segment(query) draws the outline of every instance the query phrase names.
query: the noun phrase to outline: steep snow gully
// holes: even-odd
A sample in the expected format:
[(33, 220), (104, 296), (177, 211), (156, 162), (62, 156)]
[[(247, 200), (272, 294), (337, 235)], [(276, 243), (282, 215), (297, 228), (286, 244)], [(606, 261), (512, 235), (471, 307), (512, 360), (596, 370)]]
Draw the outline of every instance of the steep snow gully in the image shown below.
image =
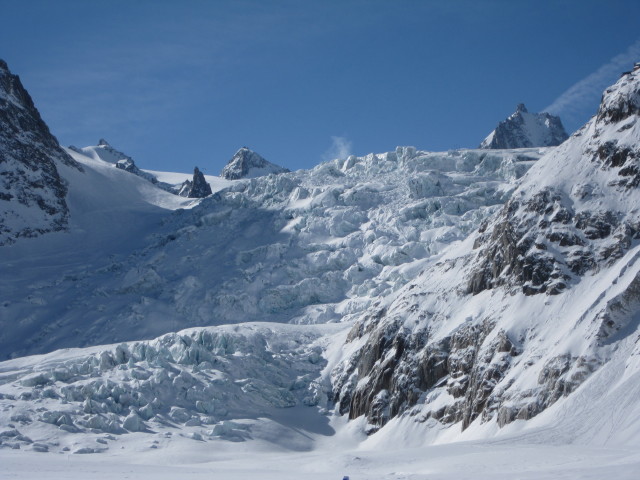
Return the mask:
[[(241, 148), (223, 178), (197, 177), (213, 193), (198, 199), (177, 195), (187, 175), (141, 171), (130, 158), (103, 141), (95, 147), (61, 149), (17, 79), (0, 63), (0, 163), (3, 181), (0, 193), (0, 463), (19, 477), (46, 464), (62, 479), (73, 468), (106, 477), (111, 465), (166, 464), (167, 471), (144, 470), (141, 478), (166, 478), (179, 472), (198, 479), (212, 466), (230, 478), (245, 478), (260, 467), (266, 478), (298, 478), (282, 465), (289, 463), (311, 479), (352, 472), (353, 478), (459, 478), (460, 468), (475, 469), (477, 478), (511, 478), (523, 469), (522, 478), (634, 478), (640, 463), (640, 241), (640, 69), (627, 73), (605, 91), (597, 116), (560, 145), (505, 149), (490, 148), (429, 152), (399, 146), (396, 151), (324, 162), (313, 169), (288, 172)], [(519, 138), (549, 139), (523, 106), (519, 111)], [(64, 468), (54, 453), (93, 454)]]

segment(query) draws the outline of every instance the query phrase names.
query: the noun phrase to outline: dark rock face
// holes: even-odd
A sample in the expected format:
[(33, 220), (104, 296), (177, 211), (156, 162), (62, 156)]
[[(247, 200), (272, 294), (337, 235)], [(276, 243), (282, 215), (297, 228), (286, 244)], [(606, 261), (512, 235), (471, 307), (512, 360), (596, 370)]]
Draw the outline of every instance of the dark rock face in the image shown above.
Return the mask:
[(193, 183), (192, 181), (187, 179), (180, 186), (177, 192), (178, 195), (182, 197), (189, 197), (189, 196), (191, 192)]
[[(572, 392), (602, 363), (596, 356), (575, 356), (564, 354), (553, 356), (540, 365), (536, 385), (528, 390), (509, 390), (514, 381), (509, 371), (522, 362), (525, 345), (524, 338), (516, 338), (500, 327), (498, 318), (485, 317), (470, 320), (446, 335), (437, 335), (438, 325), (447, 320), (446, 313), (421, 310), (419, 301), (423, 293), (406, 296), (388, 311), (383, 309), (355, 324), (347, 340), (348, 344), (364, 342), (347, 361), (333, 370), (333, 399), (342, 414), (348, 414), (352, 420), (364, 415), (368, 421), (367, 433), (372, 434), (397, 415), (409, 415), (419, 422), (434, 421), (444, 425), (459, 424), (463, 430), (476, 420), (483, 422), (495, 420), (500, 427), (517, 419), (529, 419)], [(636, 297), (627, 291), (602, 313), (602, 328), (617, 331), (626, 327), (619, 312), (640, 308)], [(523, 362), (532, 366), (531, 356)], [(407, 327), (418, 323), (420, 327)]]
[(570, 278), (566, 263), (557, 251), (565, 247), (581, 246), (585, 244), (584, 236), (570, 226), (574, 218), (574, 212), (563, 206), (561, 193), (544, 190), (535, 195), (523, 205), (513, 198), (505, 207), (499, 219), (489, 232), (484, 232), (477, 238), (474, 247), (486, 246), (469, 280), (468, 291), (473, 294), (502, 285), (521, 286), (524, 293), (533, 294), (546, 292), (552, 294), (561, 292)]
[(605, 90), (603, 97), (597, 116), (597, 122), (615, 123), (619, 123), (631, 117), (640, 115), (640, 92), (638, 91), (637, 70), (633, 72), (627, 72), (616, 85), (614, 85)]
[(271, 174), (277, 174), (289, 172), (289, 170), (269, 162), (255, 152), (245, 147), (241, 147), (223, 169), (220, 176), (229, 180), (235, 180), (245, 178), (254, 178), (259, 176), (263, 176)]
[(188, 196), (190, 198), (203, 198), (208, 196), (212, 194), (212, 190), (209, 184), (207, 183), (203, 173), (195, 166), (194, 171), (193, 179)]
[(595, 269), (600, 265), (608, 265), (621, 257), (628, 250), (632, 241), (640, 238), (640, 219), (624, 218), (622, 213), (603, 209), (574, 211), (570, 206), (572, 197), (568, 193), (543, 189), (523, 204), (514, 198), (506, 205), (497, 220), (479, 235), (473, 247), (481, 249), (477, 264), (469, 279), (467, 290), (473, 294), (502, 285), (521, 288), (526, 295), (542, 293), (554, 295), (563, 291), (573, 279)]
[(141, 173), (139, 169), (131, 159), (121, 159), (123, 160), (119, 160), (116, 164), (116, 168), (138, 175)]
[[(338, 379), (350, 378), (349, 382), (334, 382), (334, 401), (339, 405), (341, 413), (348, 413), (351, 419), (365, 414), (369, 423), (368, 433), (373, 433), (394, 417), (425, 401), (425, 394), (439, 391), (452, 399), (447, 405), (434, 407), (422, 412), (419, 422), (432, 418), (443, 424), (461, 423), (463, 429), (481, 415), (487, 420), (493, 417), (504, 400), (503, 393), (495, 389), (522, 351), (505, 332), (496, 327), (495, 322), (487, 319), (466, 325), (446, 337), (432, 341), (427, 329), (409, 333), (402, 326), (402, 322), (387, 321), (383, 311), (379, 329), (368, 319), (354, 326), (348, 341), (354, 341), (369, 333), (370, 337), (363, 348), (356, 353), (342, 372), (335, 372)], [(561, 395), (551, 395), (545, 400), (536, 404), (537, 413), (558, 399)], [(552, 377), (557, 382), (567, 369), (551, 373), (540, 381), (541, 386)], [(567, 390), (570, 382), (564, 382)]]
[[(617, 84), (609, 88), (604, 92), (603, 97), (596, 119), (598, 128), (595, 132), (597, 136), (604, 135), (608, 126), (616, 125), (618, 133), (626, 132), (635, 127), (640, 115), (640, 82), (638, 82), (638, 70), (624, 74)], [(635, 188), (640, 185), (640, 145), (627, 143), (622, 139), (611, 139), (593, 144), (585, 153), (590, 156), (595, 163), (605, 170), (616, 170), (619, 178), (612, 182), (612, 186), (619, 186), (628, 189)]]
[(544, 113), (533, 114), (528, 112), (524, 104), (519, 104), (515, 112), (505, 120), (499, 123), (495, 130), (480, 144), (479, 149), (505, 149), (539, 147), (557, 146), (566, 140), (568, 136), (559, 117)]
[(64, 165), (79, 169), (81, 168), (60, 146), (42, 119), (29, 94), (23, 87), (18, 76), (11, 74), (5, 62), (0, 59), (0, 245), (12, 243), (19, 237), (33, 237), (48, 232), (64, 230), (67, 226), (69, 213), (65, 198), (68, 189), (60, 176), (56, 165)]

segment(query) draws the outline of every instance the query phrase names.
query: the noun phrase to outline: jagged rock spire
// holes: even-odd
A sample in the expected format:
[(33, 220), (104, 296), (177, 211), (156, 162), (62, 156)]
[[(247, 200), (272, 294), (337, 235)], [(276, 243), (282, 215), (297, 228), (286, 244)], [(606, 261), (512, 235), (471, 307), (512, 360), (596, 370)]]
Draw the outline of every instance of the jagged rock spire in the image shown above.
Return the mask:
[(194, 169), (193, 179), (191, 184), (191, 188), (188, 195), (189, 198), (203, 198), (212, 194), (211, 186), (207, 183), (203, 173), (196, 166)]

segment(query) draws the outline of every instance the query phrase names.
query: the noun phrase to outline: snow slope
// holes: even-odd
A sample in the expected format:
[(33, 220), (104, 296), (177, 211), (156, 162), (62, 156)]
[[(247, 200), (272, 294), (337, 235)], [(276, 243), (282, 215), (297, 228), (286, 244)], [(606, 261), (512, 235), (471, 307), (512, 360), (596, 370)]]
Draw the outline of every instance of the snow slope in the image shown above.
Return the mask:
[(152, 173), (138, 168), (133, 159), (129, 156), (117, 150), (113, 147), (104, 139), (100, 139), (98, 145), (79, 148), (71, 146), (66, 150), (85, 156), (94, 160), (105, 162), (112, 165), (114, 167), (140, 177), (150, 182), (159, 188), (171, 193), (177, 194), (180, 190), (181, 184), (174, 184), (165, 182), (160, 180)]

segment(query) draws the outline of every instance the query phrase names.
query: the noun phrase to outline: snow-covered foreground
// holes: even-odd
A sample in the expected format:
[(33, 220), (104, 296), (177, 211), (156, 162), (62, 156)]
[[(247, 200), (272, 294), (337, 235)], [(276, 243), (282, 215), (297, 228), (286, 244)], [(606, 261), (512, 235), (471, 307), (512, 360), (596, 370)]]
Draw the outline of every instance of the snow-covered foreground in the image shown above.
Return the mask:
[(221, 479), (236, 480), (341, 479), (347, 474), (351, 480), (391, 479), (434, 480), (473, 479), (477, 480), (524, 479), (536, 480), (553, 479), (636, 479), (640, 463), (640, 455), (637, 451), (585, 448), (580, 446), (508, 445), (477, 443), (454, 444), (424, 448), (390, 449), (381, 452), (361, 449), (348, 450), (330, 447), (309, 453), (284, 453), (238, 448), (227, 449), (214, 445), (192, 445), (185, 442), (175, 442), (169, 449), (152, 453), (141, 453), (142, 447), (134, 445), (118, 454), (96, 456), (68, 455), (46, 456), (32, 452), (12, 455), (0, 450), (3, 478), (35, 479), (45, 477), (49, 480), (102, 479), (126, 478), (163, 480), (168, 479)]

